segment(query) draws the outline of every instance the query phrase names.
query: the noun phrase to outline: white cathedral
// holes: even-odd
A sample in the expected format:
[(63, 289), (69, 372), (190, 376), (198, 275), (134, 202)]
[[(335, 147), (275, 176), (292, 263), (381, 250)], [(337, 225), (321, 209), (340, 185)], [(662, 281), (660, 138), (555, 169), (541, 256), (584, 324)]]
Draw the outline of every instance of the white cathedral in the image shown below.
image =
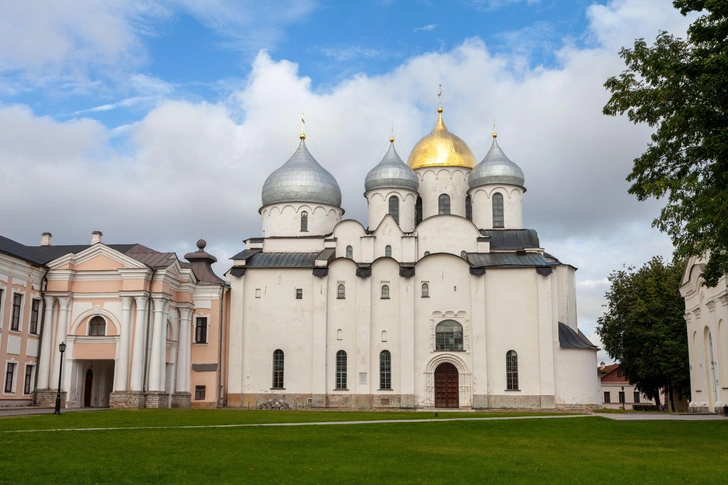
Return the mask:
[(522, 205), (525, 188), (523, 171), (502, 152), (493, 133), (493, 145), (479, 164), (467, 143), (447, 130), (440, 110), (435, 128), (415, 145), (405, 165), (395, 149), (393, 137), (387, 155), (367, 174), (364, 185), (368, 208), (367, 227), (354, 220), (342, 220), (341, 191), (334, 177), (319, 164), (306, 147), (304, 133), (294, 155), (266, 179), (262, 192), (262, 237), (246, 239), (246, 248), (232, 258), (234, 265), (226, 275), (230, 288), (224, 385), (227, 406), (252, 406), (273, 399), (315, 407), (374, 408), (488, 408), (585, 409), (599, 406), (596, 347), (577, 329), (575, 269), (544, 251), (534, 230), (523, 228)]

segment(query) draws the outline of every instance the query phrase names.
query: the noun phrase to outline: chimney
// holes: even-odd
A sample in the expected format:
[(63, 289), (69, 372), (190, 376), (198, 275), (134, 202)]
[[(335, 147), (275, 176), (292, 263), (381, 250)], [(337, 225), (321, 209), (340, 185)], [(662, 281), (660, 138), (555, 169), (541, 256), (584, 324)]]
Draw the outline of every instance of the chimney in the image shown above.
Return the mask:
[(102, 237), (103, 235), (101, 231), (96, 230), (92, 232), (92, 236), (91, 245), (99, 243), (103, 242), (102, 241)]
[(49, 232), (46, 232), (42, 233), (40, 245), (43, 246), (51, 246), (52, 244), (52, 234)]
[(602, 372), (605, 368), (606, 367), (605, 362), (601, 362), (600, 365), (600, 370), (602, 370)]

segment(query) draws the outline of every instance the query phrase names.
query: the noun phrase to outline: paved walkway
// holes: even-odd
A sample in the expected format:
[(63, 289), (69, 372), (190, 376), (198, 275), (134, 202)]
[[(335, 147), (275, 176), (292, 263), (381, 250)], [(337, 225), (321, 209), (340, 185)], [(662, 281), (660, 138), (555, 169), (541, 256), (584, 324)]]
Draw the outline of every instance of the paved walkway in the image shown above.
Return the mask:
[(694, 421), (717, 420), (724, 420), (728, 421), (728, 418), (722, 415), (714, 414), (676, 414), (656, 412), (652, 413), (626, 413), (622, 414), (602, 413), (595, 413), (592, 415), (620, 421), (656, 421), (660, 420), (673, 421)]
[[(53, 414), (54, 410), (54, 407), (43, 407), (21, 406), (16, 407), (0, 407), (0, 417), (20, 416), (25, 415), (30, 415)], [(62, 409), (60, 413), (75, 412), (80, 412), (103, 411), (108, 410), (108, 408), (70, 408), (66, 409)]]

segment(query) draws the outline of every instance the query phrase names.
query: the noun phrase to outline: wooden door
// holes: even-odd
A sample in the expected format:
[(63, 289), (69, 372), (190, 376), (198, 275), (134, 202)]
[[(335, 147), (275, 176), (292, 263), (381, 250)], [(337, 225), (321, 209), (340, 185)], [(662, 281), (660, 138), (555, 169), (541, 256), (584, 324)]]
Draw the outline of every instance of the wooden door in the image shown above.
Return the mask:
[(435, 406), (438, 408), (459, 408), (459, 379), (458, 372), (454, 365), (447, 363), (443, 363), (436, 368), (435, 373)]
[(84, 392), (84, 407), (91, 407), (92, 392), (93, 374), (92, 370), (88, 369), (85, 379)]

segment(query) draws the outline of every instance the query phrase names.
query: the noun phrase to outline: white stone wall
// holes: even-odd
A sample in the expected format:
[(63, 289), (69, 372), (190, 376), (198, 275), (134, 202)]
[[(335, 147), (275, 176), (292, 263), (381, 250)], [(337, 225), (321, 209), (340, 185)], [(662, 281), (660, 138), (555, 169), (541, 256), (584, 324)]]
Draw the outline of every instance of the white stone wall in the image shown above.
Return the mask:
[(375, 230), (389, 212), (389, 200), (393, 195), (399, 199), (399, 224), (403, 232), (412, 232), (415, 227), (415, 205), (418, 194), (414, 191), (402, 189), (376, 189), (367, 192), (365, 196), (368, 202), (368, 226), (369, 230)]
[[(334, 227), (341, 219), (344, 211), (340, 208), (328, 205), (303, 203), (281, 203), (265, 206), (260, 209), (262, 224), (263, 237), (298, 236), (308, 236), (323, 235), (331, 233)], [(305, 211), (308, 215), (308, 227), (306, 232), (301, 231), (301, 214)]]
[(459, 167), (444, 167), (440, 168), (428, 167), (414, 170), (419, 180), (419, 193), (422, 199), (423, 213), (423, 219), (439, 214), (438, 201), (440, 194), (449, 194), (451, 202), (451, 214), (465, 217), (465, 200), (468, 190), (468, 177), (471, 169)]
[(473, 221), (478, 228), (489, 229), (493, 228), (492, 198), (493, 194), (498, 193), (502, 194), (504, 203), (504, 229), (523, 229), (523, 211), (522, 207), (523, 189), (517, 186), (505, 185), (489, 185), (469, 190), (473, 211)]

